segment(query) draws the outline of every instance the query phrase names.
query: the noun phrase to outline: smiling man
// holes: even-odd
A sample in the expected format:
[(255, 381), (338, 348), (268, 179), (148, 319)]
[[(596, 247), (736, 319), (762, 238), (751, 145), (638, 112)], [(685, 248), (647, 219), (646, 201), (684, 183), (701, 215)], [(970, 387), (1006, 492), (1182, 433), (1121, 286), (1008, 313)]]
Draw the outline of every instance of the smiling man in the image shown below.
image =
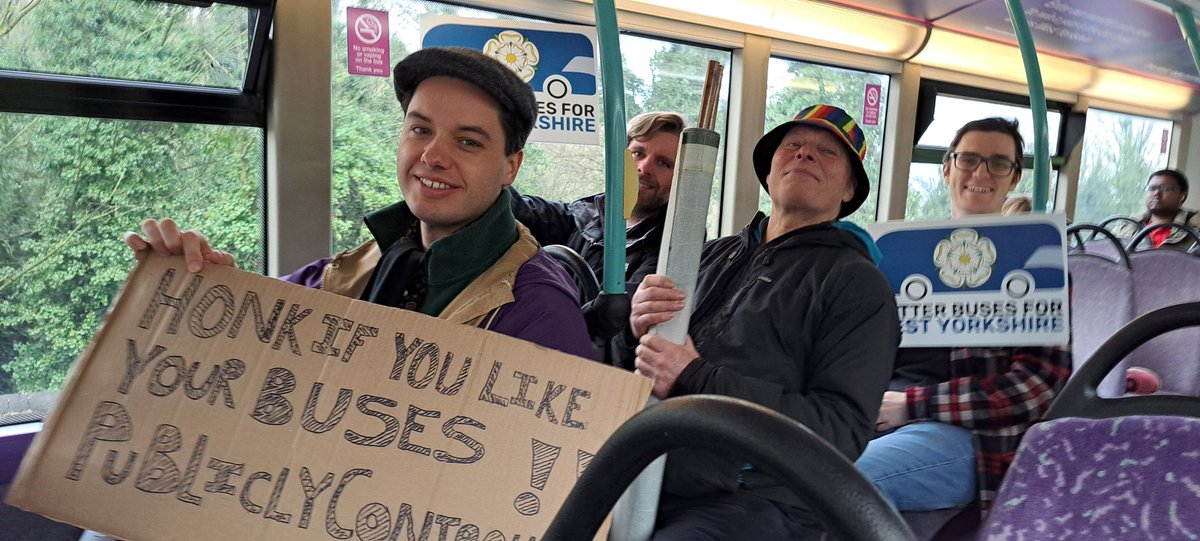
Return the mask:
[[(404, 200), (364, 217), (374, 239), (356, 248), (309, 264), (283, 279), (298, 284), (486, 329), (584, 357), (595, 357), (577, 301), (579, 291), (564, 270), (543, 251), (528, 230), (514, 219), (505, 187), (512, 183), (522, 165), (524, 144), (531, 131), (537, 105), (531, 88), (503, 64), (478, 52), (460, 48), (431, 48), (414, 52), (396, 64), (393, 83), (405, 115), (397, 153), (397, 177)], [(198, 231), (181, 232), (172, 220), (147, 220), (141, 227), (145, 238), (129, 232), (124, 241), (135, 250), (153, 249), (161, 254), (184, 254), (193, 272), (206, 262), (233, 266), (232, 256), (212, 249)]]
[[(626, 229), (626, 253), (625, 278), (630, 295), (644, 277), (656, 270), (681, 133), (686, 126), (683, 117), (673, 112), (648, 112), (635, 117), (627, 123), (627, 145), (634, 159), (638, 178), (638, 196)], [(604, 225), (604, 193), (596, 194), (570, 202), (551, 201), (535, 196), (520, 196), (514, 192), (514, 212), (518, 220), (529, 227), (534, 236), (544, 245), (555, 244), (566, 245), (580, 254), (599, 279), (603, 281)]]
[[(740, 234), (714, 240), (704, 246), (687, 342), (681, 346), (647, 333), (651, 326), (670, 320), (684, 306), (684, 295), (666, 276), (648, 275), (633, 298), (629, 328), (617, 338), (640, 373), (654, 380), (653, 394), (661, 398), (700, 393), (733, 396), (770, 408), (806, 425), (851, 460), (858, 456), (869, 439), (900, 336), (894, 296), (873, 260), (874, 242), (860, 228), (840, 220), (856, 210), (868, 196), (869, 184), (862, 162), (866, 146), (864, 135), (853, 118), (837, 107), (817, 104), (762, 136), (752, 154), (758, 180), (771, 197), (771, 216), (759, 213)], [(704, 452), (680, 450), (668, 454), (655, 541), (710, 539), (806, 539), (820, 535), (796, 496), (768, 473), (748, 464)]]
[(1001, 213), (1007, 197), (1017, 186), (1021, 178), (1019, 133), (1015, 122), (999, 118), (989, 118), (971, 122), (957, 132), (944, 159), (942, 173), (950, 193), (952, 218), (960, 218), (967, 215), (994, 214)]

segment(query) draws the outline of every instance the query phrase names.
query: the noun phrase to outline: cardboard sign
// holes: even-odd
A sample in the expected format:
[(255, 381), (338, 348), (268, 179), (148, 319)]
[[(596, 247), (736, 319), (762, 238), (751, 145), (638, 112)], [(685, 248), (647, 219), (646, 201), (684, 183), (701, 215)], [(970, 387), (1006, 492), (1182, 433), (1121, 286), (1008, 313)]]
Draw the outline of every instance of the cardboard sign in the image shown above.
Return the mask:
[(12, 505), (127, 540), (208, 539), (417, 539), (533, 541), (540, 537), (589, 460), (615, 428), (643, 406), (651, 388), (649, 379), (491, 332), (313, 290), (212, 264), (198, 274), (188, 274), (181, 258), (149, 256), (134, 270), (107, 319), (73, 370), (57, 406), (27, 456), (8, 498)]
[(878, 223), (869, 228), (884, 256), (880, 267), (895, 292), (902, 332), (901, 347), (1012, 346), (1067, 345), (1070, 336), (1064, 215), (1034, 215), (1023, 217), (992, 216), (945, 221)]
[(594, 27), (532, 22), (434, 16), (422, 18), (422, 47), (457, 46), (476, 50), (500, 60), (531, 86), (538, 102), (537, 117), (529, 141), (599, 145), (599, 101), (597, 78), (596, 32)]

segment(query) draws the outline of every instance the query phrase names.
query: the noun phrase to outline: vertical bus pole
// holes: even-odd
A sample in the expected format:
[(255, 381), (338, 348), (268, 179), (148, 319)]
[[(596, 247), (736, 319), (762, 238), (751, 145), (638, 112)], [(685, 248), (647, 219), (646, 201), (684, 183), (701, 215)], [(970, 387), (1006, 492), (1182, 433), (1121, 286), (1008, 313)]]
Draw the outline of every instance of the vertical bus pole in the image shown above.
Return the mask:
[(624, 210), (625, 132), (626, 118), (622, 63), (614, 0), (593, 0), (599, 46), (604, 106), (605, 192), (604, 226), (603, 293), (622, 294), (626, 292), (624, 267), (626, 256), (626, 236)]
[[(607, 317), (628, 317), (629, 311), (625, 280), (626, 239), (624, 202), (626, 142), (624, 138), (626, 120), (622, 62), (619, 45), (619, 29), (617, 25), (614, 0), (593, 0), (600, 53), (600, 67), (604, 101), (605, 157), (605, 185), (603, 282), (602, 291), (592, 309)], [(643, 471), (617, 503), (614, 509), (609, 539), (616, 541), (647, 541), (652, 533), (657, 509), (657, 500), (663, 465), (661, 456), (649, 469), (650, 473)]]
[(1045, 93), (1037, 53), (1022, 5), (1021, 0), (1004, 0), (1018, 41), (1024, 65), (1029, 91), (1029, 97), (1033, 119), (1034, 137), (1034, 179), (1032, 213), (1045, 212), (1049, 186), (1049, 149), (1047, 115)]

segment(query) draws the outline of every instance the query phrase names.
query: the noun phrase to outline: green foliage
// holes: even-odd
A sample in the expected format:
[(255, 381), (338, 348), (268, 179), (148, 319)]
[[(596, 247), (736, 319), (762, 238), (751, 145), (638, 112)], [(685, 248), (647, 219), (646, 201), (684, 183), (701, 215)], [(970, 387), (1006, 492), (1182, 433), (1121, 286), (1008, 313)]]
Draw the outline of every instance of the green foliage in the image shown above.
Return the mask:
[[(259, 190), (262, 182), (262, 133), (259, 129), (7, 114), (0, 118), (0, 221), (7, 225), (0, 247), (0, 392), (32, 392), (57, 388), (103, 318), (104, 312), (133, 264), (133, 257), (119, 240), (123, 232), (136, 229), (143, 218), (171, 216), (186, 226), (203, 230), (214, 246), (232, 251), (243, 268), (262, 268)], [(211, 25), (238, 32), (244, 49), (245, 19), (214, 21), (201, 11), (134, 2), (91, 5), (84, 11), (51, 0), (35, 8), (0, 45), (0, 62), (52, 53), (64, 64), (119, 75), (146, 75), (219, 85), (210, 68), (187, 61), (172, 63), (181, 53), (219, 57), (224, 46), (214, 42)], [(86, 40), (87, 47), (67, 47), (62, 44)], [(106, 39), (87, 39), (102, 29)]]
[(1076, 222), (1096, 223), (1113, 214), (1139, 215), (1145, 211), (1145, 185), (1150, 173), (1165, 166), (1165, 155), (1153, 160), (1159, 142), (1154, 124), (1134, 116), (1111, 113), (1097, 112), (1088, 115), (1088, 127), (1084, 139), (1084, 151), (1074, 217)]
[(124, 1), (89, 2), (85, 10), (71, 0), (42, 0), (12, 30), (0, 47), (0, 68), (35, 71), (235, 88), (240, 88), (248, 55), (246, 9), (219, 5), (205, 10), (165, 3)]
[(921, 164), (913, 163), (910, 168), (905, 216), (905, 220), (940, 220), (949, 219), (951, 214), (949, 193), (947, 185), (942, 176), (940, 164)]

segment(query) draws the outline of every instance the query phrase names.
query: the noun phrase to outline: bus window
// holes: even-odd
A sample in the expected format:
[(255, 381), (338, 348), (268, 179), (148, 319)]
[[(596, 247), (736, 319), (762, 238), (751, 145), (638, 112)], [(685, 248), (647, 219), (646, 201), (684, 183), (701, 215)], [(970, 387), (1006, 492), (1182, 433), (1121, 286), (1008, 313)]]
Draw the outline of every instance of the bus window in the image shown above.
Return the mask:
[(1116, 214), (1134, 216), (1145, 212), (1145, 184), (1151, 172), (1167, 167), (1172, 122), (1168, 121), (1089, 108), (1087, 115), (1083, 151), (1075, 205), (1075, 222), (1097, 223), (1108, 216)]
[(731, 51), (662, 40), (643, 36), (621, 35), (621, 45), (625, 74), (626, 106), (628, 118), (648, 111), (671, 111), (681, 113), (691, 127), (695, 127), (698, 119), (707, 62), (714, 59), (725, 67), (713, 130), (722, 135), (721, 146), (718, 151), (706, 227), (708, 238), (717, 238), (720, 219), (720, 206), (727, 134), (728, 102), (732, 55)]
[[(1026, 166), (1032, 165), (1033, 137), (1032, 113), (1028, 107), (939, 94), (936, 99), (934, 120), (918, 141), (910, 171), (905, 214), (905, 220), (936, 220), (950, 218), (950, 204), (948, 191), (942, 175), (942, 159), (957, 130), (968, 121), (990, 117), (1015, 118), (1024, 141)], [(1047, 114), (1049, 147), (1052, 155), (1058, 152), (1062, 113), (1051, 109)], [(1033, 169), (1027, 166), (1022, 172), (1022, 179), (1011, 195), (1024, 195), (1032, 197), (1033, 183)], [(1049, 194), (1046, 211), (1053, 209), (1058, 177), (1057, 169), (1049, 172)]]
[(136, 230), (142, 218), (171, 216), (187, 227), (204, 231), (214, 246), (232, 251), (241, 268), (253, 270), (263, 268), (261, 192), (263, 181), (263, 131), (258, 128), (196, 125), (0, 113), (0, 223), (6, 223), (0, 253), (0, 394), (56, 390), (63, 382), (69, 368), (86, 345), (135, 260), (119, 239), (126, 230)]
[[(333, 2), (333, 135), (331, 207), (334, 251), (352, 248), (371, 237), (360, 219), (366, 213), (401, 199), (395, 176), (396, 139), (403, 115), (388, 78), (347, 75), (345, 11), (340, 2)], [(662, 110), (681, 112), (691, 125), (696, 124), (707, 60), (716, 60), (729, 68), (732, 57), (731, 51), (622, 33), (620, 40), (625, 71), (626, 111), (628, 118), (645, 111)], [(566, 201), (604, 191), (604, 163), (601, 145), (528, 143), (525, 148), (525, 159), (514, 187), (521, 192)], [(390, 11), (392, 63), (420, 48), (421, 17), (428, 15), (449, 15), (487, 19), (534, 20), (501, 13), (427, 1), (393, 0), (383, 8)], [(708, 221), (709, 237), (717, 236), (721, 186), (714, 181)], [(722, 134), (726, 130), (729, 85), (727, 76), (721, 91), (715, 130)], [(722, 178), (723, 148), (718, 154), (717, 179)]]
[[(917, 147), (936, 148), (944, 148), (949, 144), (957, 130), (967, 121), (991, 117), (1013, 118), (1019, 122), (1019, 128), (1025, 144), (1025, 155), (1033, 156), (1033, 134), (1032, 113), (1028, 106), (1020, 106), (989, 101), (944, 95), (938, 95), (935, 104), (935, 118), (917, 143)], [(1052, 155), (1057, 151), (1062, 114), (1050, 109), (1047, 113), (1049, 147)]]
[[(182, 84), (240, 90), (246, 75), (249, 52), (247, 37), (253, 26), (244, 7), (216, 4), (203, 9), (164, 3), (129, 2), (125, 0), (105, 0), (88, 2), (86, 10), (71, 0), (49, 0), (24, 4), (34, 5), (22, 23), (19, 17), (9, 29), (4, 27), (14, 21), (7, 17), (0, 19), (0, 69), (6, 70), (150, 82)], [(9, 8), (16, 15), (21, 1)]]
[[(765, 129), (769, 130), (791, 119), (803, 108), (818, 103), (833, 105), (842, 108), (858, 121), (866, 136), (867, 150), (864, 165), (871, 184), (871, 194), (857, 211), (847, 218), (864, 227), (875, 220), (879, 188), (880, 168), (889, 80), (887, 75), (828, 66), (772, 57), (768, 65), (767, 99)], [(878, 101), (877, 121), (872, 125), (863, 115), (869, 85), (879, 85), (878, 92), (873, 99)], [(759, 193), (759, 209), (769, 213), (771, 205), (769, 197), (764, 191)]]
[(97, 328), (111, 300), (135, 262), (120, 238), (147, 217), (173, 217), (186, 227), (201, 229), (217, 248), (232, 251), (241, 268), (259, 272), (264, 268), (264, 113), (259, 92), (253, 89), (263, 42), (270, 10), (217, 4), (207, 7), (115, 0), (89, 2), (84, 10), (74, 2), (52, 0), (14, 4), (0, 19), (0, 118), (0, 219), (5, 227), (0, 239), (0, 396), (0, 424), (40, 420), (75, 360)]

